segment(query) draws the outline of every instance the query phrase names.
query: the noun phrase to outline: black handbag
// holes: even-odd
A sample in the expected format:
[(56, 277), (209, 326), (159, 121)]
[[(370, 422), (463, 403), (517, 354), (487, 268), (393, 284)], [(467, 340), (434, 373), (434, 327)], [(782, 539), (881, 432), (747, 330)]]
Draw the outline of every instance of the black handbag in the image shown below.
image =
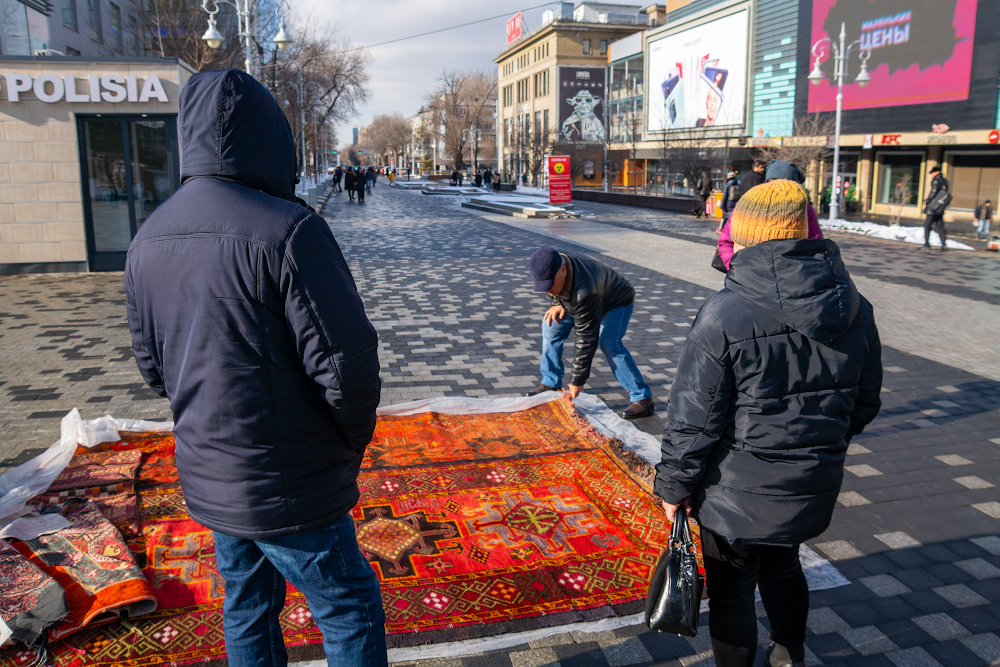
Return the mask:
[(929, 201), (926, 207), (926, 213), (933, 215), (942, 215), (952, 201), (953, 197), (946, 187), (942, 187), (932, 200)]
[(711, 264), (712, 268), (724, 273), (728, 273), (728, 270), (725, 265), (717, 249), (716, 250), (712, 259)]
[(691, 637), (696, 636), (697, 632), (703, 581), (698, 571), (696, 556), (697, 552), (684, 511), (682, 506), (677, 512), (667, 550), (661, 556), (655, 569), (646, 599), (645, 618), (647, 626), (652, 630)]

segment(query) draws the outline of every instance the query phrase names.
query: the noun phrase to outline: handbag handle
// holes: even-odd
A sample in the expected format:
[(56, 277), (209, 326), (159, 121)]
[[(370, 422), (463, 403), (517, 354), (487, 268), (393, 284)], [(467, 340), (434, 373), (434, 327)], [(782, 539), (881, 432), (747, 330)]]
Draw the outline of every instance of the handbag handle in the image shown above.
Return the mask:
[(697, 548), (693, 540), (691, 533), (687, 515), (684, 512), (684, 508), (680, 507), (677, 511), (673, 524), (669, 546), (670, 549), (683, 552), (689, 555), (695, 555), (697, 552)]

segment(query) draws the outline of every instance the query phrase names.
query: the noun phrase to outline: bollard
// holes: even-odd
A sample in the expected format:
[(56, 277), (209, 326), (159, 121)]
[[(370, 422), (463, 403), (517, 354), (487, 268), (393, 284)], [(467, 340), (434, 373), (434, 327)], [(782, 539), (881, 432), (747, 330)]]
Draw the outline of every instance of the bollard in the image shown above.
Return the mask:
[(317, 187), (311, 187), (307, 189), (308, 197), (308, 201), (307, 199), (308, 204), (313, 206), (317, 204)]

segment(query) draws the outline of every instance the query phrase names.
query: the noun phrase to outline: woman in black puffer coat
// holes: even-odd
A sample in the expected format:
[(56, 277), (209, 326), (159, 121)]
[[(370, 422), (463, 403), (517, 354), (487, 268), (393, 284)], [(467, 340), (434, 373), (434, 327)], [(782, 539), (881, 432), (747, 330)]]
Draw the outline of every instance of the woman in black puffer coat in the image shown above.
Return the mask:
[(879, 412), (882, 374), (880, 343), (870, 303), (857, 292), (833, 240), (807, 239), (806, 196), (797, 182), (781, 180), (765, 183), (742, 195), (729, 221), (736, 252), (723, 289), (706, 302), (693, 324), (679, 360), (670, 395), (655, 488), (670, 520), (682, 503), (701, 525), (710, 605), (710, 631), (718, 667), (748, 667), (753, 664), (757, 641), (753, 591), (758, 585), (771, 625), (773, 642), (767, 663), (773, 667), (803, 666), (808, 591), (798, 558), (799, 545), (827, 529), (841, 485), (847, 445)]

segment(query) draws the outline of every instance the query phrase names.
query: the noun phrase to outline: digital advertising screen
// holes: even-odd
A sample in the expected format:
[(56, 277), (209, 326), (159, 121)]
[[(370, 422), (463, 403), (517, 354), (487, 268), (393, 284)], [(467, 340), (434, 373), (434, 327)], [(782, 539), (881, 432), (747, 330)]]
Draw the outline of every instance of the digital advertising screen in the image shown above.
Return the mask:
[[(826, 37), (838, 41), (842, 24), (846, 26), (846, 44), (861, 40), (851, 52), (844, 82), (843, 109), (849, 110), (968, 100), (971, 76), (978, 0), (813, 0), (811, 45)], [(820, 56), (820, 68), (826, 77), (818, 85), (809, 85), (808, 112), (835, 111), (838, 85), (833, 76), (833, 62), (829, 45), (825, 44), (816, 49)], [(871, 81), (864, 87), (853, 82), (860, 69), (859, 53), (866, 48), (871, 54), (867, 66)], [(811, 54), (807, 71), (812, 71), (814, 59)]]
[(603, 68), (559, 66), (559, 142), (603, 143), (605, 138), (604, 118), (604, 107), (607, 69)]
[(648, 131), (656, 131), (700, 127), (742, 125), (744, 121), (748, 59), (748, 12), (744, 10), (649, 43), (648, 98)]

